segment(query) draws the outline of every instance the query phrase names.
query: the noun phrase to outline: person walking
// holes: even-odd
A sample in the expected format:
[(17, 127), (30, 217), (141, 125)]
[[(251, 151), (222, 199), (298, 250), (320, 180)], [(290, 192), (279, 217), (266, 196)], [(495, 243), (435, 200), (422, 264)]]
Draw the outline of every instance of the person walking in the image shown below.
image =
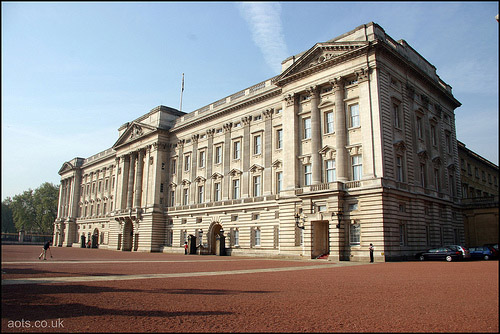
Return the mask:
[(370, 263), (373, 263), (374, 261), (374, 247), (372, 243), (371, 242), (369, 247), (370, 257)]
[(47, 249), (48, 251), (49, 249), (51, 258), (52, 258), (52, 255), (50, 249), (50, 241), (47, 241), (44, 245), (42, 249), (42, 251), (38, 258), (41, 259), (43, 255), (43, 260), (46, 260), (46, 257)]

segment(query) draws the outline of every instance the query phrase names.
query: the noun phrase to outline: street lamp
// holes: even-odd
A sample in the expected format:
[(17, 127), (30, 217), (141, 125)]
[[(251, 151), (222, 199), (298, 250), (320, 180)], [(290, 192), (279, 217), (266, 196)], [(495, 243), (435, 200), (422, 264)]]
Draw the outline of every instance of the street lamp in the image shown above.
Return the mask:
[(302, 217), (302, 225), (299, 225), (301, 218), (297, 212), (295, 215), (295, 219), (296, 227), (303, 229), (305, 229), (304, 223), (304, 219)]
[(337, 223), (336, 228), (340, 228), (341, 222), (343, 215), (342, 209), (341, 211), (340, 209), (337, 213), (333, 212), (332, 213), (332, 221), (334, 220), (334, 216), (337, 216), (338, 224)]

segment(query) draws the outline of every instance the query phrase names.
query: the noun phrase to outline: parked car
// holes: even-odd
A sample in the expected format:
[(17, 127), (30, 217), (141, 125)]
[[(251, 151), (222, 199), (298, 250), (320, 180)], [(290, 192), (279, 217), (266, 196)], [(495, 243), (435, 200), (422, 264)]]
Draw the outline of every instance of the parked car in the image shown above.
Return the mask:
[(484, 246), (480, 246), (478, 247), (470, 247), (469, 249), (471, 256), (472, 259), (482, 259), (487, 260), (495, 258), (499, 257), (498, 256), (498, 252), (492, 247)]
[(493, 247), (498, 253), (499, 251), (498, 246), (498, 242), (497, 244), (484, 244), (484, 246), (491, 247)]
[(422, 261), (427, 260), (445, 260), (449, 262), (456, 260), (462, 260), (463, 256), (462, 251), (456, 249), (452, 249), (449, 247), (438, 247), (440, 248), (435, 248), (422, 252), (416, 254), (416, 258)]
[(468, 248), (464, 246), (458, 245), (447, 245), (443, 247), (447, 247), (453, 250), (457, 250), (461, 252), (463, 256), (464, 259), (468, 259), (471, 258), (470, 252)]

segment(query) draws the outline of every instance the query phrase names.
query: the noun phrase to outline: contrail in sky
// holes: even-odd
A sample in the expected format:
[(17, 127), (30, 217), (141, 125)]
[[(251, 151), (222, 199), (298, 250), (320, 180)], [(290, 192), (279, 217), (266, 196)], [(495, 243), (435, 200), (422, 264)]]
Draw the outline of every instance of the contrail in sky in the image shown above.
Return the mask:
[(240, 13), (249, 24), (254, 43), (260, 48), (266, 62), (276, 73), (281, 73), (281, 62), (289, 56), (284, 38), (283, 30), (281, 20), (281, 4), (268, 2), (244, 2), (239, 4)]

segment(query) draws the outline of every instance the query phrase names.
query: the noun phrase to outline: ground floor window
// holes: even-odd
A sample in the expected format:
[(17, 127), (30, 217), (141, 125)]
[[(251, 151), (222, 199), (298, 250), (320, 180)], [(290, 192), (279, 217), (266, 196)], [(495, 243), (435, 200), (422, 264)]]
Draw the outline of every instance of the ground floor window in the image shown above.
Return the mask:
[(351, 223), (350, 226), (349, 237), (351, 247), (352, 246), (360, 245), (360, 226), (359, 222), (356, 222)]

